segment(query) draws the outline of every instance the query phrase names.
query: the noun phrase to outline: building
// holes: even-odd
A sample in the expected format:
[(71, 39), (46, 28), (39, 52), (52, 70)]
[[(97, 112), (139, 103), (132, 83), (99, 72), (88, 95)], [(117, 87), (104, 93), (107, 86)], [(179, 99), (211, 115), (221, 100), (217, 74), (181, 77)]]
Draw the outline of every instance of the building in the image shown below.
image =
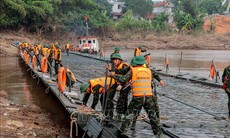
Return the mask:
[(164, 2), (166, 0), (152, 0), (152, 3), (155, 4), (160, 2)]
[(172, 10), (174, 6), (171, 2), (166, 2), (162, 1), (164, 2), (160, 2), (153, 4), (153, 14), (156, 15), (160, 15), (162, 13), (166, 13), (164, 14), (168, 15), (168, 21), (169, 23), (173, 22), (173, 14)]
[(112, 15), (114, 20), (118, 20), (123, 14), (122, 15), (122, 10), (123, 10), (125, 6), (125, 2), (120, 2), (117, 0), (108, 0), (109, 3), (112, 4)]

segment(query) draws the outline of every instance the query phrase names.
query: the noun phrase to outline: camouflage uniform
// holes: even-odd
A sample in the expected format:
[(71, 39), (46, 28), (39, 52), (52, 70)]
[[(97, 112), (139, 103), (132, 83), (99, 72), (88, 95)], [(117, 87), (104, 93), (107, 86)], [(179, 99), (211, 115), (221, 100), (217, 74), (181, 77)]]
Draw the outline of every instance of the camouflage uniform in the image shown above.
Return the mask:
[[(126, 132), (132, 120), (136, 119), (142, 108), (143, 106), (144, 108), (148, 114), (149, 120), (150, 118), (150, 123), (153, 130), (153, 133), (158, 136), (162, 136), (162, 132), (159, 118), (157, 116), (155, 110), (155, 105), (154, 100), (152, 96), (148, 96), (144, 97), (133, 97), (129, 105), (125, 115), (126, 115), (125, 120), (122, 124), (121, 129), (121, 131)], [(123, 75), (115, 75), (114, 78), (116, 81), (121, 82), (126, 82), (130, 80), (132, 76), (132, 72), (131, 69), (128, 73), (122, 76)]]
[(224, 71), (222, 77), (222, 82), (226, 84), (226, 88), (225, 91), (228, 96), (228, 103), (229, 117), (230, 119), (230, 65), (228, 66), (224, 69)]
[[(127, 104), (128, 98), (128, 93), (130, 90), (130, 88), (126, 88), (128, 89), (122, 90), (120, 91), (120, 95), (118, 100), (117, 103), (116, 110), (118, 114), (124, 114), (126, 112), (128, 103)], [(112, 119), (113, 118), (113, 114), (114, 106), (113, 100), (116, 93), (116, 89), (118, 85), (117, 83), (112, 86), (111, 87), (108, 91), (107, 93), (109, 94), (108, 97), (106, 112), (106, 115), (110, 115), (108, 117), (108, 119)], [(125, 74), (130, 70), (128, 66), (124, 65), (123, 65), (122, 69), (114, 69), (115, 73), (118, 74), (123, 75)], [(123, 84), (120, 85), (124, 86), (124, 82)]]
[[(94, 94), (93, 101), (91, 107), (92, 109), (96, 109), (95, 108), (98, 103), (100, 94), (99, 91), (99, 89), (102, 87), (99, 85), (95, 85), (97, 86), (93, 87), (93, 93), (94, 91), (93, 96)], [(83, 105), (85, 105), (86, 107), (86, 105), (91, 94), (92, 93), (85, 93), (83, 99)], [(100, 98), (101, 105), (103, 105), (103, 93)]]
[[(160, 114), (158, 103), (158, 99), (157, 95), (156, 88), (155, 86), (152, 86), (154, 89), (153, 97), (154, 109), (156, 113), (156, 115), (159, 119), (160, 117), (159, 113)], [(159, 76), (156, 72), (152, 71), (152, 75), (154, 79), (156, 79), (159, 83), (161, 80)], [(135, 118), (132, 123), (131, 128), (132, 129), (134, 130), (135, 129), (136, 121), (138, 116), (135, 116)]]

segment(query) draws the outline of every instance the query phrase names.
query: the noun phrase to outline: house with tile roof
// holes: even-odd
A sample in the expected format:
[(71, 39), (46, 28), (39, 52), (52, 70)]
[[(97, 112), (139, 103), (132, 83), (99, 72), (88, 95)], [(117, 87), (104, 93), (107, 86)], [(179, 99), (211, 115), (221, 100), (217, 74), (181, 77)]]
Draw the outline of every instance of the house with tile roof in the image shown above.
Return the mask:
[(166, 13), (164, 14), (168, 15), (168, 21), (169, 23), (173, 22), (173, 13), (172, 11), (174, 6), (171, 2), (167, 2), (164, 1), (160, 2), (153, 4), (153, 12), (151, 16), (149, 17), (153, 17), (161, 14), (162, 13)]

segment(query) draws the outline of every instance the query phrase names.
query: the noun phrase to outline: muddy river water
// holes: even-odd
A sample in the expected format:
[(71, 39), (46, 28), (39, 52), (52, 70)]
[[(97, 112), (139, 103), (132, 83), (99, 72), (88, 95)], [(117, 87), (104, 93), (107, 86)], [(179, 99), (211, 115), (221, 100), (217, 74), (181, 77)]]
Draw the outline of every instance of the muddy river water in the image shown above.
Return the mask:
[(46, 87), (40, 83), (37, 86), (37, 80), (34, 80), (31, 76), (30, 71), (27, 72), (24, 65), (20, 64), (20, 62), (17, 57), (1, 57), (0, 68), (0, 89), (1, 91), (5, 91), (7, 94), (7, 98), (10, 102), (18, 104), (27, 105), (35, 104), (35, 105), (40, 107), (43, 109), (48, 111), (53, 115), (54, 119), (60, 120), (60, 122), (64, 121), (64, 116), (65, 110), (56, 98), (51, 94), (45, 94)]
[[(6, 91), (8, 95), (8, 99), (14, 102), (22, 104), (28, 104), (33, 103), (43, 108), (46, 108), (52, 111), (52, 105), (57, 104), (53, 100), (51, 95), (47, 100), (43, 97), (47, 96), (41, 91), (45, 91), (45, 87), (41, 87), (40, 85), (36, 85), (36, 82), (31, 78), (30, 74), (25, 72), (25, 69), (20, 66), (19, 62), (17, 57), (6, 57), (8, 58), (1, 57), (0, 68), (0, 78), (1, 82), (0, 86), (1, 90)], [(214, 60), (217, 67), (221, 73), (225, 67), (229, 65), (230, 59), (230, 51), (218, 51), (204, 50), (200, 51), (196, 50), (151, 50), (146, 53), (151, 53), (151, 64), (155, 67), (164, 69), (164, 60), (166, 53), (169, 59), (170, 71), (178, 71), (179, 67), (180, 57), (181, 52), (183, 52), (182, 58), (181, 71), (184, 72), (188, 72), (195, 73), (202, 76), (208, 76), (210, 65), (212, 60)], [(121, 54), (124, 59), (130, 61), (133, 55), (133, 50), (121, 50)], [(222, 73), (219, 74), (222, 75)]]

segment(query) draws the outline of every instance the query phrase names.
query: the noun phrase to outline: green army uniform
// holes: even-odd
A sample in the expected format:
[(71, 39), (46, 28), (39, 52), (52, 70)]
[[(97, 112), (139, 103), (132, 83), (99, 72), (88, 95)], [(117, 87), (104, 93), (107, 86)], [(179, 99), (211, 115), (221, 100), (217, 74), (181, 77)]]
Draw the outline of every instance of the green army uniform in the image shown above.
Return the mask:
[(228, 103), (229, 117), (230, 119), (230, 65), (228, 66), (224, 69), (224, 71), (222, 77), (222, 82), (226, 84), (226, 86), (225, 91), (228, 96)]
[[(153, 95), (153, 99), (154, 107), (156, 114), (157, 117), (160, 118), (160, 112), (158, 104), (158, 100), (156, 88), (157, 87), (153, 86), (151, 87), (154, 89), (153, 93), (154, 91)], [(154, 79), (156, 79), (159, 83), (161, 80), (159, 76), (156, 72), (152, 71), (152, 75)], [(132, 123), (131, 128), (133, 131), (135, 129), (136, 121), (138, 116), (135, 116), (135, 118)]]
[[(118, 114), (124, 114), (126, 112), (128, 103), (128, 92), (130, 91), (130, 87), (128, 88), (120, 91), (120, 95), (118, 100), (117, 103), (116, 110)], [(112, 85), (108, 91), (108, 97), (107, 106), (105, 114), (108, 115), (107, 119), (112, 119), (113, 117), (114, 105), (113, 100), (116, 93), (116, 89), (118, 85), (116, 82), (114, 85)], [(110, 71), (114, 71), (117, 74), (123, 75), (127, 73), (130, 69), (128, 68), (130, 67), (125, 64), (123, 64), (121, 69), (116, 69), (115, 65), (114, 68)], [(115, 59), (117, 58), (122, 60), (120, 54), (116, 53), (110, 57), (112, 58), (110, 59)], [(125, 84), (124, 83), (120, 84), (124, 87)]]
[(48, 65), (48, 72), (51, 72), (52, 71), (51, 67), (52, 68), (53, 59), (52, 56), (53, 58), (53, 53), (52, 46), (50, 44), (48, 47), (50, 51), (50, 53), (48, 57), (48, 61), (50, 65), (49, 67)]
[[(132, 120), (133, 120), (138, 116), (143, 106), (144, 108), (148, 114), (149, 120), (150, 118), (150, 123), (153, 130), (153, 133), (159, 137), (163, 137), (162, 129), (161, 128), (160, 121), (156, 114), (155, 109), (155, 105), (154, 101), (153, 96), (150, 96), (136, 97), (134, 95), (128, 107), (128, 111), (127, 109), (126, 114), (125, 120), (122, 124), (121, 129), (124, 133), (126, 132)], [(119, 82), (123, 82), (121, 83), (127, 82), (131, 79), (132, 75), (133, 75), (131, 69), (127, 74), (123, 75), (114, 75), (114, 79)], [(134, 64), (139, 63), (137, 64), (144, 63), (140, 65), (142, 65), (146, 63), (144, 58), (145, 57), (141, 56), (134, 57), (140, 61), (141, 62), (137, 62)]]
[(101, 97), (99, 91), (99, 89), (102, 87), (99, 85), (97, 85), (93, 87), (93, 91), (94, 92), (85, 93), (84, 95), (82, 103), (83, 101), (83, 105), (85, 105), (86, 107), (89, 98), (91, 94), (92, 93), (93, 95), (93, 101), (91, 107), (93, 109), (95, 109), (96, 105), (97, 105), (99, 100), (99, 95), (100, 97), (101, 106), (102, 105), (103, 101), (103, 95), (102, 93)]

